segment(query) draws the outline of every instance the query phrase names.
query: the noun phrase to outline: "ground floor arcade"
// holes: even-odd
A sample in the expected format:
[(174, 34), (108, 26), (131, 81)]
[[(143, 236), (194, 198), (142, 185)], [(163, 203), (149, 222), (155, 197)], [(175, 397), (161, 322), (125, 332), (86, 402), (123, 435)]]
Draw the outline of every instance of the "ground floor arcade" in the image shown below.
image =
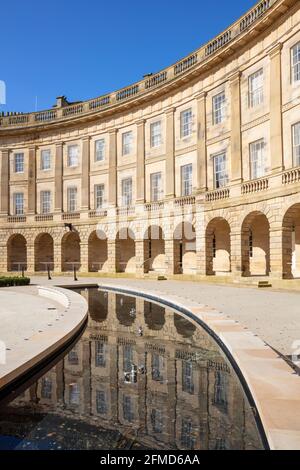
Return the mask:
[(294, 198), (290, 201), (282, 201), (278, 207), (274, 204), (257, 204), (237, 210), (229, 208), (214, 209), (202, 212), (195, 211), (187, 220), (182, 216), (180, 220), (176, 217), (157, 216), (141, 222), (120, 225), (111, 221), (105, 224), (75, 224), (71, 227), (60, 226), (50, 227), (19, 227), (0, 231), (1, 242), (0, 247), (1, 256), (0, 263), (1, 272), (15, 272), (24, 269), (30, 272), (43, 272), (49, 269), (56, 272), (69, 272), (75, 268), (81, 272), (128, 273), (140, 276), (151, 272), (165, 275), (182, 274), (192, 275), (267, 276), (282, 278), (300, 278), (300, 204)]

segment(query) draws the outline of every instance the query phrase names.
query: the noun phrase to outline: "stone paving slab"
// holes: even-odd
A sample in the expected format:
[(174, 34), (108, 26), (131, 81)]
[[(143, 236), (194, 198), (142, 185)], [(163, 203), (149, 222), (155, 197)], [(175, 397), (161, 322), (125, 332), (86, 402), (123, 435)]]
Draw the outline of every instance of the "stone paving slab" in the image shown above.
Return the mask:
[(76, 293), (59, 288), (47, 287), (26, 286), (22, 287), (0, 288), (0, 339), (1, 343), (0, 370), (0, 389), (48, 356), (61, 346), (76, 333), (86, 318), (88, 308), (85, 299)]

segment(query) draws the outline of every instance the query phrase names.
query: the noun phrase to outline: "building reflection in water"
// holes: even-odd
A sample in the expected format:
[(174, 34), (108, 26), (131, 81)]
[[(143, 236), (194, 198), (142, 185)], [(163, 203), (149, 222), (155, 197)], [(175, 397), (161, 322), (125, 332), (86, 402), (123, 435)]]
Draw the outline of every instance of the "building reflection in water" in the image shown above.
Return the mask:
[[(80, 291), (89, 301), (89, 321), (84, 333), (76, 345), (61, 361), (10, 404), (1, 408), (0, 421), (0, 447), (10, 446), (20, 448), (48, 448), (103, 449), (126, 448), (164, 449), (259, 449), (262, 445), (252, 412), (235, 372), (219, 347), (203, 329), (172, 310), (141, 299), (93, 289)], [(140, 327), (143, 332), (142, 336), (137, 333)]]

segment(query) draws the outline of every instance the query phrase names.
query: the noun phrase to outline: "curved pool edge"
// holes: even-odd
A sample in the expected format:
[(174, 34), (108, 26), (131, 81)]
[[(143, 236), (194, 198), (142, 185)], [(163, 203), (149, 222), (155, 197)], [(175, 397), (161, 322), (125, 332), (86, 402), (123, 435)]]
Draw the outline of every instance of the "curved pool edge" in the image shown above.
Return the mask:
[(216, 341), (227, 356), (238, 375), (250, 404), (257, 410), (258, 414), (255, 418), (265, 447), (271, 450), (300, 450), (300, 379), (283, 359), (276, 354), (273, 349), (256, 335), (228, 316), (210, 307), (172, 295), (168, 295), (156, 290), (125, 287), (116, 283), (99, 283), (99, 287), (106, 290), (142, 297), (172, 308), (201, 325)]
[(32, 338), (25, 342), (22, 348), (16, 348), (8, 357), (8, 362), (0, 367), (0, 392), (9, 387), (26, 375), (32, 370), (40, 365), (42, 367), (44, 362), (48, 360), (51, 356), (55, 354), (74, 338), (79, 333), (87, 319), (88, 313), (88, 305), (86, 300), (78, 293), (59, 287), (49, 287), (38, 285), (38, 296), (54, 301), (62, 306), (63, 310), (63, 314), (55, 325), (43, 332), (35, 332)]

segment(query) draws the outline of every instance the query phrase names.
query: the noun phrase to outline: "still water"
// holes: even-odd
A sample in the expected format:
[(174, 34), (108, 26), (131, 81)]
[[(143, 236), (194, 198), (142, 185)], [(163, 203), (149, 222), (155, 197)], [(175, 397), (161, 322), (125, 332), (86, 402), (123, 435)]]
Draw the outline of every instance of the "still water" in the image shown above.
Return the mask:
[(178, 449), (182, 450), (221, 449), (262, 449), (263, 446), (253, 413), (239, 380), (226, 356), (213, 339), (198, 325), (172, 310), (142, 299), (96, 289), (86, 289), (79, 292), (89, 301), (89, 317), (87, 325), (81, 337), (71, 349), (36, 380), (29, 382), (11, 402), (0, 403), (0, 449), (104, 449)]

